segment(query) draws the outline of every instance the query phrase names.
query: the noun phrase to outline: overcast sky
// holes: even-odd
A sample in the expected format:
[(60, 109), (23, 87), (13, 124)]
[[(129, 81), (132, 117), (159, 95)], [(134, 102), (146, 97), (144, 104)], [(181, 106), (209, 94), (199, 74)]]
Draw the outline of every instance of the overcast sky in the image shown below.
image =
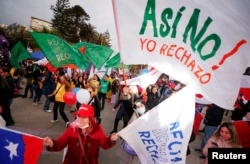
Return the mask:
[[(0, 19), (0, 24), (5, 24), (9, 25), (15, 22), (29, 27), (30, 21), (31, 16), (39, 18), (44, 20), (51, 21), (53, 14), (51, 10), (50, 11), (50, 6), (55, 4), (57, 0), (0, 0), (0, 12), (1, 10)], [(111, 36), (111, 40), (112, 48), (117, 51), (118, 50), (118, 46), (115, 25), (112, 4), (112, 0), (70, 0), (70, 5), (79, 5), (89, 14), (90, 18), (90, 23), (96, 27), (98, 32), (104, 32), (108, 29)]]

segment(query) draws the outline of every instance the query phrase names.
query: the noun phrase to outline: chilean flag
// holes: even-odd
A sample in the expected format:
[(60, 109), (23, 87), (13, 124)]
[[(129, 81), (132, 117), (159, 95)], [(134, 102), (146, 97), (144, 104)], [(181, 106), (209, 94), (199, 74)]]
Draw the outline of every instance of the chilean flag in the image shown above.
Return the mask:
[(198, 134), (200, 125), (202, 120), (203, 120), (203, 116), (196, 108), (195, 110), (195, 115), (193, 129), (195, 136)]
[(246, 75), (245, 75), (243, 76), (242, 77), (241, 82), (241, 86), (239, 92), (239, 94), (242, 94), (246, 100), (250, 100), (250, 76)]
[(250, 148), (250, 121), (236, 121), (233, 123), (235, 127), (240, 141), (243, 148)]
[(4, 128), (0, 128), (0, 134), (1, 138), (0, 143), (0, 156), (1, 164), (36, 164), (40, 155), (43, 150), (43, 139), (33, 136), (26, 134), (21, 133), (16, 131)]
[(171, 89), (174, 89), (176, 86), (173, 80), (169, 80), (169, 83), (168, 84)]

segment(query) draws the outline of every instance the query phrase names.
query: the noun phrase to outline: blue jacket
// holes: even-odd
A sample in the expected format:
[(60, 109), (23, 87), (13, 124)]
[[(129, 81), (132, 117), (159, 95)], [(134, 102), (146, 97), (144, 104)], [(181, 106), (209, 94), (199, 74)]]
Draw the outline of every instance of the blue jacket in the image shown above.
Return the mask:
[(48, 72), (48, 73), (44, 82), (43, 81), (42, 94), (47, 95), (51, 94), (55, 89), (55, 86), (53, 81), (52, 80), (52, 72)]

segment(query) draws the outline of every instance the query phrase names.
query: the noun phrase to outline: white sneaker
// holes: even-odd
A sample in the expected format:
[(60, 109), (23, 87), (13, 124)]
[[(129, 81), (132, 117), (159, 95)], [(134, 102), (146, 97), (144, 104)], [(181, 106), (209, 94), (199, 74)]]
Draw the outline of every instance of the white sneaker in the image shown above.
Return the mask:
[(53, 123), (58, 122), (58, 120), (52, 120), (49, 122)]
[(45, 112), (51, 113), (53, 111), (49, 109), (50, 110), (45, 110)]
[(39, 105), (37, 103), (33, 103), (33, 105)]

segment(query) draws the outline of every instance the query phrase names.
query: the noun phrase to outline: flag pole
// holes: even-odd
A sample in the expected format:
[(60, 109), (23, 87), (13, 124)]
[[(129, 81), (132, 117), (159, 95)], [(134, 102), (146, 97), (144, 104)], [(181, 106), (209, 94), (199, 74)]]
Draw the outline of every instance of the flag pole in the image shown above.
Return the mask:
[(126, 75), (124, 67), (124, 64), (122, 62), (122, 68), (124, 81), (125, 82), (125, 86), (127, 86), (126, 81)]
[(115, 20), (116, 34), (117, 32), (118, 45), (120, 53), (120, 57), (122, 65), (123, 76), (125, 84), (125, 86), (127, 86), (126, 79), (126, 72), (125, 74), (123, 59), (122, 60), (123, 56), (122, 58), (122, 52), (120, 40), (120, 34), (119, 36), (118, 26), (116, 14), (115, 4), (115, 0), (112, 0), (113, 11)]

